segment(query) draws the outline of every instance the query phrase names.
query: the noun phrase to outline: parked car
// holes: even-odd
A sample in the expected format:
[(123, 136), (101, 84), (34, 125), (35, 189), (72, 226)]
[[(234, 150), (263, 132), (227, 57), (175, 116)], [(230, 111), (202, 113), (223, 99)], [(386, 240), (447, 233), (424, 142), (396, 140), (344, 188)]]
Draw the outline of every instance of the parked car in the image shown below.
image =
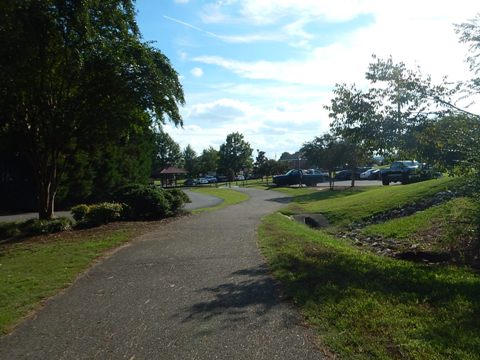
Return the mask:
[(320, 182), (328, 181), (329, 179), (329, 174), (323, 170), (319, 169), (309, 169), (305, 171), (307, 175), (308, 174), (321, 176), (321, 180)]
[(367, 180), (378, 180), (380, 177), (380, 169), (368, 169), (368, 170), (361, 173), (360, 175), (360, 179)]
[(217, 176), (217, 182), (226, 182), (228, 181), (228, 177), (226, 176), (224, 176), (220, 175), (222, 176)]
[(195, 186), (197, 185), (197, 181), (199, 180), (195, 179), (186, 179), (184, 183), (184, 186)]
[(396, 161), (391, 164), (389, 168), (382, 169), (381, 172), (382, 181), (383, 185), (388, 185), (392, 182), (400, 182), (403, 184), (407, 184), (413, 182), (426, 180), (434, 178), (435, 176), (432, 170), (431, 166), (412, 160), (404, 160), (400, 161)]
[[(335, 173), (335, 180), (340, 181), (342, 181), (351, 180), (352, 176), (352, 171), (350, 170), (341, 170)], [(354, 178), (359, 179), (359, 173), (357, 178), (357, 176)]]
[(244, 175), (238, 175), (235, 177), (235, 180), (240, 181), (246, 180), (245, 179)]
[[(339, 181), (351, 180), (352, 176), (352, 170), (350, 169), (345, 169), (337, 172), (335, 176), (335, 180), (341, 180)], [(355, 178), (356, 180), (360, 180), (360, 174), (364, 172), (370, 168), (360, 167), (356, 168), (354, 174), (355, 174)]]
[(316, 186), (317, 183), (325, 181), (323, 174), (314, 174), (310, 173), (306, 170), (298, 169), (292, 169), (283, 175), (279, 175), (273, 176), (273, 182), (278, 186), (283, 186), (304, 184), (308, 186)]
[(197, 183), (200, 184), (209, 184), (209, 182), (207, 178), (199, 178)]
[(217, 183), (217, 178), (213, 176), (208, 175), (203, 178), (207, 179), (208, 183)]

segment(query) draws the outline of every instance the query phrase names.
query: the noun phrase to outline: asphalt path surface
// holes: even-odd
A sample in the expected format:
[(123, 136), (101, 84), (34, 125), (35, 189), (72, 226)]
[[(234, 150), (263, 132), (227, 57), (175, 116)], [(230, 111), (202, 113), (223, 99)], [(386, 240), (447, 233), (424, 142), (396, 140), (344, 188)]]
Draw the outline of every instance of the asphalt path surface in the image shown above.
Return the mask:
[(185, 210), (192, 210), (202, 208), (212, 207), (217, 205), (223, 202), (223, 200), (219, 198), (212, 196), (191, 191), (192, 190), (184, 189), (182, 190), (190, 197), (191, 203), (185, 204)]
[[(184, 191), (188, 194), (192, 201), (191, 203), (185, 205), (185, 209), (192, 210), (200, 208), (211, 207), (217, 205), (223, 201), (221, 199), (208, 195), (196, 193), (184, 188)], [(0, 222), (5, 222), (22, 221), (34, 218), (38, 218), (38, 213), (24, 213), (20, 214), (4, 215), (0, 216)], [(359, 187), (368, 186), (378, 186), (382, 185), (382, 182), (377, 180), (356, 180), (355, 185)], [(336, 181), (334, 186), (343, 187), (349, 187), (351, 184), (351, 180), (346, 181)], [(56, 217), (64, 216), (71, 217), (70, 211), (59, 211), (54, 213)], [(318, 183), (317, 187), (326, 187), (330, 185), (327, 181), (322, 183)], [(394, 183), (390, 184), (394, 186)]]
[(160, 226), (154, 231), (141, 237), (92, 268), (63, 293), (47, 301), (44, 308), (34, 316), (20, 324), (13, 333), (0, 339), (0, 359), (250, 359), (319, 359), (323, 356), (318, 349), (313, 331), (302, 324), (302, 319), (292, 305), (282, 299), (280, 286), (272, 279), (256, 244), (256, 229), (262, 216), (280, 208), (288, 199), (276, 192), (251, 189), (244, 189), (251, 197), (248, 201), (216, 211), (185, 217)]

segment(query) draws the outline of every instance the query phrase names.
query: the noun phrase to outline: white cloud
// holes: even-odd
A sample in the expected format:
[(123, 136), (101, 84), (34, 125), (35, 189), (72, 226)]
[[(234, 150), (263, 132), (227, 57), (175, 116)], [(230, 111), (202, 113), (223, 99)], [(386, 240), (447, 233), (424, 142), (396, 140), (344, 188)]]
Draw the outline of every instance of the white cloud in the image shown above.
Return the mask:
[(241, 14), (255, 23), (260, 24), (266, 24), (273, 23), (291, 14), (295, 14), (301, 18), (312, 17), (321, 18), (328, 21), (345, 21), (351, 19), (360, 14), (366, 13), (373, 7), (382, 2), (379, 0), (338, 0), (334, 1), (328, 0), (264, 0), (260, 1), (252, 0), (245, 0), (241, 2)]
[(192, 106), (186, 117), (192, 120), (207, 120), (215, 123), (227, 121), (231, 122), (242, 118), (247, 114), (251, 115), (253, 110), (249, 104), (240, 101), (229, 99), (219, 99), (212, 102), (204, 103), (199, 103)]
[(204, 73), (202, 69), (203, 68), (198, 67), (194, 67), (196, 68), (191, 69), (190, 73), (195, 77), (202, 77)]
[[(409, 68), (419, 64), (423, 72), (432, 75), (435, 81), (447, 74), (451, 80), (460, 80), (472, 77), (464, 60), (467, 51), (465, 46), (459, 43), (452, 24), (466, 21), (479, 11), (475, 1), (459, 0), (455, 2), (424, 0), (420, 1), (348, 0), (337, 1), (315, 0), (245, 0), (238, 1), (217, 2), (213, 7), (208, 19), (202, 14), (203, 21), (213, 23), (248, 23), (258, 29), (258, 36), (244, 35), (214, 36), (224, 41), (240, 43), (267, 40), (269, 32), (273, 33), (271, 26), (277, 26), (277, 34), (269, 40), (276, 41), (281, 40), (293, 46), (303, 47), (303, 58), (294, 58), (271, 61), (262, 60), (240, 61), (233, 56), (210, 54), (193, 56), (188, 59), (201, 64), (215, 65), (228, 70), (242, 79), (240, 84), (236, 78), (229, 79), (227, 83), (217, 83), (191, 95), (184, 112), (185, 124), (194, 124), (195, 128), (173, 129), (171, 135), (185, 147), (189, 142), (198, 152), (210, 145), (217, 147), (224, 141), (227, 134), (236, 131), (241, 131), (254, 148), (264, 150), (271, 157), (284, 151), (296, 151), (303, 143), (328, 130), (329, 118), (322, 105), (328, 104), (334, 83), (355, 83), (361, 87), (366, 85), (365, 74), (373, 53), (382, 58), (392, 55), (395, 62), (404, 61)], [(372, 20), (369, 24), (336, 38), (336, 42), (324, 46), (314, 45), (317, 35), (308, 27), (315, 22), (352, 20), (360, 14), (369, 14)], [(239, 4), (241, 19), (236, 19), (228, 10), (229, 5)]]
[(340, 20), (353, 17), (362, 13), (370, 13), (373, 17), (374, 21), (368, 25), (344, 35), (335, 43), (320, 47), (315, 47), (302, 59), (295, 58), (278, 61), (238, 61), (232, 58), (208, 55), (194, 57), (194, 61), (217, 65), (233, 72), (243, 78), (274, 81), (293, 84), (327, 86), (331, 87), (336, 83), (362, 83), (373, 53), (385, 58), (392, 54), (396, 62), (404, 61), (410, 67), (420, 65), (424, 73), (432, 74), (436, 80), (446, 75), (455, 80), (468, 78), (470, 75), (464, 61), (466, 47), (458, 42), (458, 37), (454, 32), (453, 23), (465, 21), (478, 11), (478, 5), (468, 0), (459, 0), (455, 3), (440, 1), (419, 1), (407, 0), (401, 1), (357, 0), (329, 1), (307, 0), (303, 1), (289, 0), (276, 1), (272, 0), (256, 1), (245, 0), (242, 4), (242, 13), (251, 20), (263, 18), (273, 21), (278, 17), (289, 14), (295, 14), (295, 20), (281, 29), (291, 40), (292, 45), (308, 47), (314, 35), (305, 31), (304, 26), (310, 22), (315, 15), (321, 15), (332, 20)]
[[(267, 152), (267, 156), (274, 157), (276, 152), (279, 156), (283, 151), (295, 152), (306, 141), (323, 132), (328, 128), (328, 117), (319, 99), (312, 98), (310, 102), (301, 104), (294, 101), (284, 100), (280, 102), (273, 101), (264, 93), (258, 103), (236, 100), (228, 98), (224, 98), (209, 102), (201, 102), (190, 105), (184, 112), (184, 120), (187, 125), (182, 129), (167, 125), (166, 129), (183, 148), (190, 143), (198, 153), (209, 146), (218, 147), (225, 139), (228, 134), (235, 131), (241, 132), (254, 149), (260, 149)], [(232, 92), (240, 95), (250, 88), (246, 87), (244, 89), (234, 88)]]

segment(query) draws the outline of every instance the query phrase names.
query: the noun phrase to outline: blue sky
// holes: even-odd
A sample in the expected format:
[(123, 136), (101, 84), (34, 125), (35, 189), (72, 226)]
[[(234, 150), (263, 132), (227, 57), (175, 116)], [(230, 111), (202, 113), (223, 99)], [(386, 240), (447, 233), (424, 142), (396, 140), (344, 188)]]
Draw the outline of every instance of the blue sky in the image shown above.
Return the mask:
[(466, 48), (459, 43), (452, 24), (466, 21), (480, 11), (480, 6), (470, 0), (420, 0), (220, 0), (137, 0), (137, 21), (144, 39), (151, 42), (168, 56), (181, 78), (187, 102), (182, 111), (185, 126), (179, 129), (166, 124), (165, 129), (183, 148), (189, 143), (199, 153), (208, 146), (219, 147), (229, 132), (240, 131), (254, 149), (266, 151), (268, 157), (275, 158), (285, 151), (294, 152), (304, 143), (328, 130), (329, 118), (323, 106), (329, 103), (332, 89), (336, 83), (355, 83), (360, 86), (366, 86), (364, 75), (373, 53), (384, 58), (392, 55), (395, 61), (402, 61), (412, 67), (418, 65), (436, 80), (447, 74), (452, 81), (470, 78), (465, 60)]

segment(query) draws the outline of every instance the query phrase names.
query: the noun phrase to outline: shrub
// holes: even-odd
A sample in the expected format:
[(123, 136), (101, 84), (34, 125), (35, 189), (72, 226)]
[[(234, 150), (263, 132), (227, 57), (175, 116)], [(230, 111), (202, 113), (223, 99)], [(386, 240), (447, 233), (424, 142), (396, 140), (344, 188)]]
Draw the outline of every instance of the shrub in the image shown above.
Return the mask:
[(177, 197), (179, 197), (182, 201), (182, 205), (186, 203), (190, 203), (191, 201), (191, 200), (187, 194), (183, 191), (180, 189), (170, 189), (166, 191), (169, 192), (173, 194)]
[(178, 213), (182, 208), (185, 203), (191, 202), (191, 201), (187, 194), (185, 194), (182, 190), (178, 189), (170, 189), (165, 191), (165, 195), (168, 200), (170, 203), (170, 215), (174, 215)]
[(123, 207), (122, 204), (116, 203), (106, 203), (95, 204), (88, 207), (88, 211), (85, 216), (84, 221), (93, 225), (97, 225), (106, 224), (110, 222), (116, 221), (120, 219), (123, 211)]
[(176, 214), (186, 201), (189, 201), (188, 197), (180, 190), (172, 190), (166, 191), (160, 188), (136, 184), (132, 184), (123, 187), (116, 192), (115, 200), (126, 205), (124, 215), (126, 218), (137, 219), (159, 219)]
[(4, 223), (0, 223), (0, 240), (7, 239), (21, 234), (21, 232), (19, 228), (19, 223), (15, 222), (6, 222)]
[(64, 217), (60, 217), (50, 220), (46, 220), (32, 219), (25, 222), (19, 225), (22, 235), (31, 236), (46, 234), (54, 233), (63, 231), (70, 230), (72, 226), (72, 222), (71, 219)]
[(79, 222), (85, 219), (87, 214), (88, 213), (90, 209), (88, 205), (84, 204), (80, 204), (71, 208), (70, 210), (74, 219), (78, 222)]

